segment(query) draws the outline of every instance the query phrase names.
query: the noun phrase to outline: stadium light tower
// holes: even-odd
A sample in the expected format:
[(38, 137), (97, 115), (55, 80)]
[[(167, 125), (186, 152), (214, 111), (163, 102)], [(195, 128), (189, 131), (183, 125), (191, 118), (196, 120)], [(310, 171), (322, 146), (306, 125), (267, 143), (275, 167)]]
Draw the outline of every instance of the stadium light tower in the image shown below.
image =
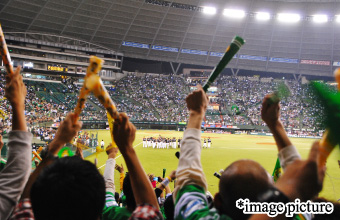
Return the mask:
[(323, 15), (319, 14), (320, 15), (314, 15), (313, 18), (313, 22), (318, 23), (323, 23), (328, 22), (328, 17), (327, 15)]
[(203, 13), (205, 14), (212, 15), (216, 14), (216, 8), (213, 7), (203, 6)]
[(298, 14), (283, 13), (279, 13), (277, 17), (278, 20), (282, 22), (293, 23), (297, 22), (301, 20), (301, 16)]
[(270, 14), (266, 12), (257, 12), (255, 16), (257, 20), (269, 20), (270, 18)]
[(232, 18), (241, 18), (245, 17), (245, 11), (241, 10), (229, 9), (224, 9), (223, 14), (224, 16)]

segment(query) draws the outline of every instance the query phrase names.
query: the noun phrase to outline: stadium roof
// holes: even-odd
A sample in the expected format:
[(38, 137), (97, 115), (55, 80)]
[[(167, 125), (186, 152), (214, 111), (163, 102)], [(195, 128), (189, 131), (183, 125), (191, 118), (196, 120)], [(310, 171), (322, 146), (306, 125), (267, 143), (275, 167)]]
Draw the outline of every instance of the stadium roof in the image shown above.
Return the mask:
[[(220, 58), (221, 53), (225, 50), (232, 38), (236, 35), (242, 36), (247, 42), (229, 67), (245, 69), (318, 75), (331, 75), (334, 68), (333, 64), (340, 65), (340, 42), (340, 23), (336, 22), (336, 15), (340, 15), (340, 1), (320, 0), (309, 1), (303, 0), (233, 0), (229, 1), (221, 0), (81, 0), (74, 1), (67, 0), (0, 0), (0, 21), (5, 32), (35, 32), (48, 33), (82, 39), (95, 44), (100, 44), (119, 52), (123, 52), (125, 56), (138, 58), (214, 66)], [(301, 20), (294, 23), (285, 23), (278, 20), (278, 13), (294, 13), (301, 16)], [(241, 18), (229, 18), (222, 13), (224, 9), (244, 10), (245, 16)], [(326, 15), (327, 22), (322, 23), (313, 22), (314, 15)], [(269, 20), (258, 20), (256, 16), (258, 12), (269, 12)], [(204, 6), (217, 8), (215, 14), (204, 14)]]

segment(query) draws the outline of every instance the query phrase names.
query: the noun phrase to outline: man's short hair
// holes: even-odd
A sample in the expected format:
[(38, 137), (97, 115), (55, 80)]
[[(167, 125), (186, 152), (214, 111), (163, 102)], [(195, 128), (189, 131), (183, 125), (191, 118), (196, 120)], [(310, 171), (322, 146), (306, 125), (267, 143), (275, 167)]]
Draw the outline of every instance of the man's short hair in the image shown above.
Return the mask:
[(273, 185), (271, 178), (267, 171), (258, 163), (254, 161), (250, 160), (238, 160), (228, 166), (222, 174), (220, 179), (219, 186), (219, 192), (222, 198), (223, 202), (223, 213), (228, 215), (233, 219), (240, 219), (240, 220), (249, 218), (249, 215), (245, 215), (241, 209), (236, 208), (236, 201), (241, 198), (244, 199), (248, 198), (252, 202), (257, 202), (260, 194), (264, 192)]
[(86, 161), (74, 156), (75, 157), (65, 157), (57, 160), (42, 171), (32, 186), (31, 191), (31, 199), (33, 212), (36, 220), (45, 220), (43, 219), (55, 220), (59, 219), (68, 220), (80, 219), (85, 220), (96, 220), (101, 214), (104, 207), (105, 199), (105, 185), (104, 180), (95, 165), (88, 161)]

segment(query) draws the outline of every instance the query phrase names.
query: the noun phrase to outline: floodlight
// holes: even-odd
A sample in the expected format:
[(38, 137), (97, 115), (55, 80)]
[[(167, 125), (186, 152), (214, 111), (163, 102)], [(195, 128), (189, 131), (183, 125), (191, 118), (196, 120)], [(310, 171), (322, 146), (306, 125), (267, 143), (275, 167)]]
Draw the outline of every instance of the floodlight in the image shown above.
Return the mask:
[(289, 23), (296, 22), (300, 21), (301, 17), (299, 14), (295, 14), (283, 13), (279, 13), (277, 17), (278, 20), (282, 22), (287, 22)]
[(339, 22), (340, 24), (340, 15), (336, 15), (335, 18), (336, 22)]
[(257, 12), (255, 16), (257, 20), (269, 20), (270, 18), (270, 14), (266, 12)]
[(216, 8), (212, 7), (204, 6), (203, 9), (203, 13), (206, 14), (212, 15), (216, 14)]
[(313, 17), (313, 21), (316, 23), (324, 23), (328, 21), (328, 16), (326, 15), (314, 15)]
[(241, 18), (245, 17), (245, 11), (241, 10), (229, 9), (224, 9), (223, 15), (228, 16), (226, 17), (237, 18)]

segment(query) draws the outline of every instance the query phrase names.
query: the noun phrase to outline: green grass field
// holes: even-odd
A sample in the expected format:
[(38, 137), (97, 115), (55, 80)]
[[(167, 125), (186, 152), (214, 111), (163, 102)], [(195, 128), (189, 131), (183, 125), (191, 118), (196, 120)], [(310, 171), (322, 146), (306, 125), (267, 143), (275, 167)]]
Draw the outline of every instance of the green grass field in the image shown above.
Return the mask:
[[(225, 169), (228, 165), (237, 160), (242, 159), (251, 159), (259, 162), (271, 175), (277, 158), (277, 151), (273, 137), (245, 135), (217, 134), (203, 133), (202, 138), (206, 137), (211, 137), (213, 146), (209, 149), (202, 149), (202, 162), (208, 185), (208, 190), (214, 195), (218, 190), (218, 179), (213, 174), (221, 169)], [(175, 152), (180, 149), (155, 149), (142, 147), (142, 140), (143, 136), (158, 136), (159, 134), (166, 137), (182, 137), (183, 132), (156, 130), (138, 130), (136, 136), (134, 146), (140, 160), (144, 168), (147, 173), (153, 173), (157, 176), (161, 176), (164, 167), (167, 171), (167, 176), (171, 170), (175, 170), (179, 161), (175, 156)], [(327, 165), (327, 173), (325, 179), (324, 186), (320, 196), (324, 197), (331, 200), (336, 200), (340, 199), (340, 169), (338, 163), (340, 156), (338, 148), (332, 154), (328, 160)], [(308, 155), (311, 144), (316, 140), (301, 138), (291, 138), (292, 142), (296, 147), (304, 160)], [(103, 139), (105, 143), (110, 143), (110, 135), (108, 130), (94, 130), (91, 132), (98, 132), (99, 143)], [(102, 173), (104, 170), (107, 157), (105, 152), (98, 153), (98, 167)], [(116, 189), (119, 189), (119, 174), (115, 170), (115, 177)], [(124, 165), (125, 171), (127, 170), (122, 157), (118, 155), (116, 163)], [(93, 162), (96, 155), (90, 155), (87, 159)]]

